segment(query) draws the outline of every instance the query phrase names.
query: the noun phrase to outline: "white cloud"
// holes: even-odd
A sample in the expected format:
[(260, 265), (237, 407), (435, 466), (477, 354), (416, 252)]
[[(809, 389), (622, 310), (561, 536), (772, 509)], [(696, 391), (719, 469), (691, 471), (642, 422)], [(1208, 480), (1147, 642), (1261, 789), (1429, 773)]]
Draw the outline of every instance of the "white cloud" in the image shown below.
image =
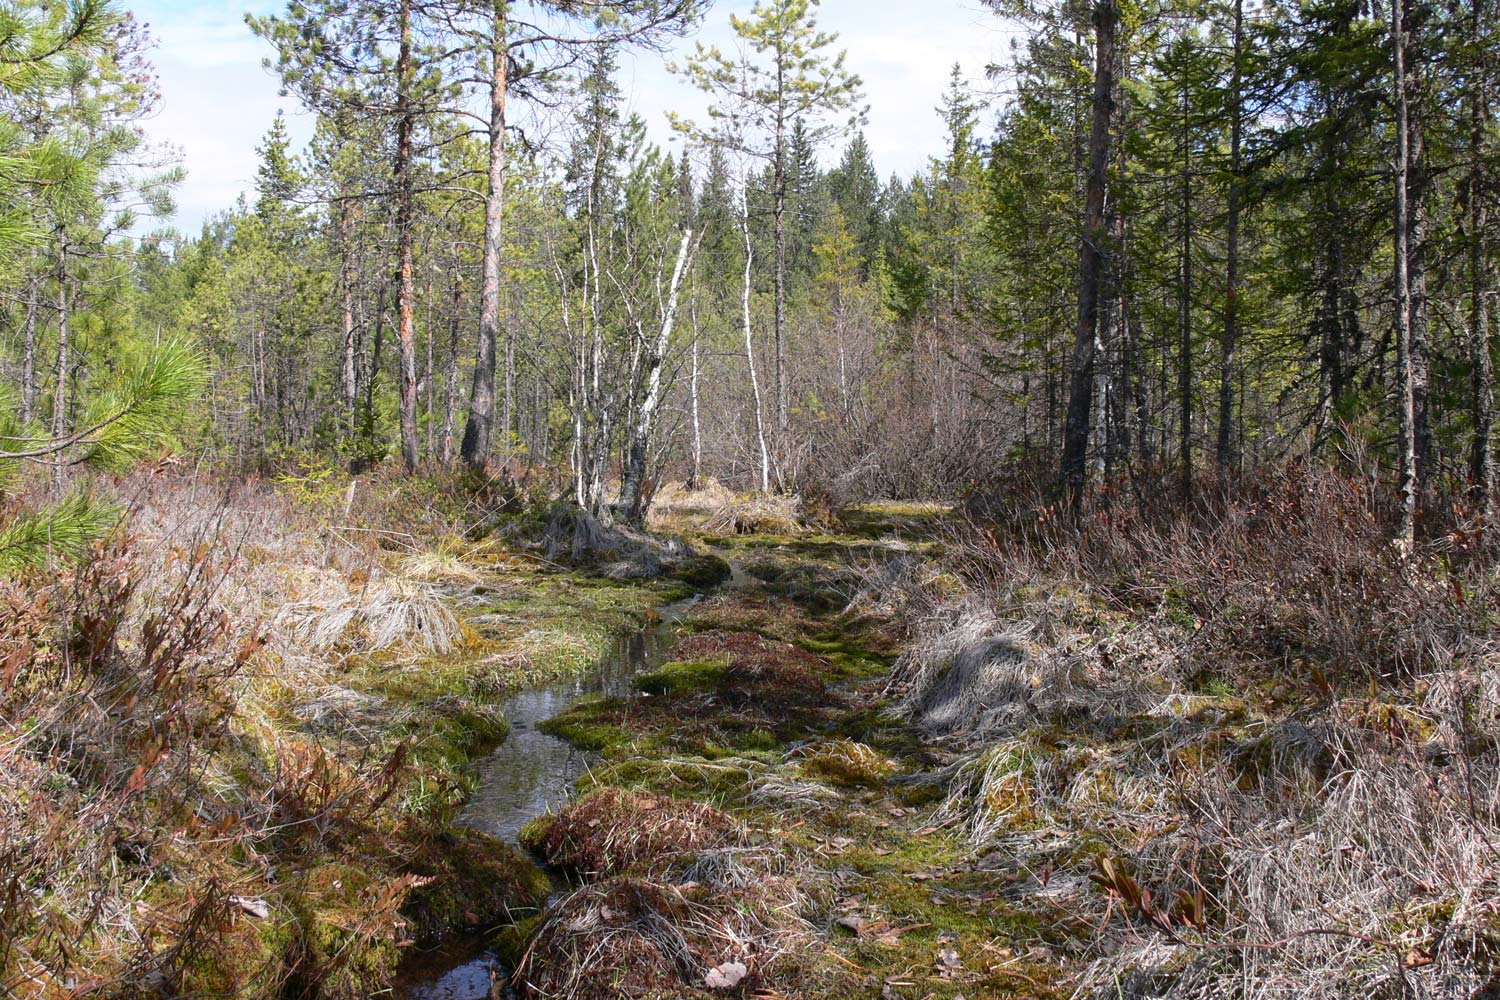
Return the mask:
[(312, 132), (311, 118), (297, 113), (296, 101), (278, 96), (279, 85), (273, 73), (261, 67), (269, 48), (244, 25), (245, 7), (171, 0), (136, 0), (134, 12), (150, 29), (158, 44), (151, 56), (158, 70), (163, 97), (159, 113), (147, 126), (152, 139), (180, 149), (188, 177), (176, 193), (178, 226), (191, 233), (211, 214), (231, 206), (240, 194), (252, 190), (257, 163), (255, 149), (280, 108), (286, 108), (294, 141), (305, 142)]

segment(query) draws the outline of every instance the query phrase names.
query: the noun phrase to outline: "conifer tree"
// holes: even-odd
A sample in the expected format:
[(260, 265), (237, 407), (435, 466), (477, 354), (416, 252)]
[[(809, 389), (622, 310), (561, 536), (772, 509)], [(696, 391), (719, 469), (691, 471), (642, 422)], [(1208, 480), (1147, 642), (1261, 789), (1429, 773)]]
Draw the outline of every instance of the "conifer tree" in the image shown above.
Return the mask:
[(784, 432), (790, 428), (789, 379), (786, 328), (787, 267), (787, 210), (793, 137), (800, 134), (807, 149), (815, 151), (833, 136), (856, 127), (865, 115), (860, 103), (862, 79), (845, 68), (846, 52), (830, 53), (839, 36), (818, 30), (815, 14), (818, 0), (759, 0), (745, 19), (731, 13), (730, 22), (742, 49), (733, 57), (701, 44), (678, 71), (713, 98), (708, 123), (694, 123), (678, 115), (670, 115), (675, 126), (703, 142), (714, 142), (768, 163), (772, 177), (774, 260), (775, 407), (779, 428)]

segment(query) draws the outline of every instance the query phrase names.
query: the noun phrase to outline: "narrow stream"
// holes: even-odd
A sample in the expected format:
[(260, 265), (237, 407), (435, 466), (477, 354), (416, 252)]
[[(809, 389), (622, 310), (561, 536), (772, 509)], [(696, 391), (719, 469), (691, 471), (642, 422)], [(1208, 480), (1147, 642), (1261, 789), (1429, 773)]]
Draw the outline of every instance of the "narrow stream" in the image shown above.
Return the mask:
[[(479, 779), (475, 793), (461, 815), (460, 823), (513, 843), (525, 822), (567, 802), (591, 756), (536, 728), (538, 724), (562, 712), (587, 695), (625, 696), (631, 695), (636, 675), (662, 666), (677, 638), (674, 622), (702, 597), (696, 596), (658, 609), (659, 620), (647, 628), (617, 637), (613, 649), (587, 674), (556, 685), (526, 689), (502, 703), (511, 730), (504, 743), (477, 764)], [(488, 945), (488, 934), (459, 935), (435, 949), (408, 955), (391, 994), (397, 1000), (489, 1000), (493, 982), (502, 982), (504, 971), (497, 954)]]

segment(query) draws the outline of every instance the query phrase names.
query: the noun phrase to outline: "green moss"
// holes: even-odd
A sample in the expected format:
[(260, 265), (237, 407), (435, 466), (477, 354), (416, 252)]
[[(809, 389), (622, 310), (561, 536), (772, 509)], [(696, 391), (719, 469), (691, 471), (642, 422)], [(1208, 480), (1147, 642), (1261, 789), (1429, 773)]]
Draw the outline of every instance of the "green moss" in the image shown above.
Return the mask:
[(641, 674), (636, 678), (636, 686), (645, 693), (655, 695), (667, 695), (716, 687), (724, 682), (728, 660), (709, 661), (677, 661), (668, 663), (654, 671)]
[(697, 590), (707, 590), (717, 586), (730, 578), (732, 571), (730, 564), (720, 557), (710, 554), (704, 554), (681, 562), (672, 568), (670, 575)]
[(593, 770), (580, 784), (582, 790), (587, 791), (609, 786), (662, 793), (676, 797), (706, 798), (718, 805), (741, 798), (750, 780), (767, 769), (763, 762), (753, 758), (737, 757), (714, 760), (697, 756), (657, 757), (631, 756), (613, 761)]
[(557, 818), (554, 813), (548, 812), (537, 816), (526, 822), (518, 832), (517, 839), (523, 848), (534, 852), (540, 850), (545, 843), (549, 834), (555, 825)]
[(742, 752), (749, 751), (770, 751), (776, 749), (781, 745), (774, 734), (763, 728), (756, 728), (740, 735), (736, 743), (736, 748)]
[(494, 941), (496, 951), (506, 968), (513, 969), (518, 965), (524, 953), (527, 944), (540, 923), (540, 917), (528, 917), (502, 928), (496, 935)]
[(808, 750), (801, 758), (801, 769), (810, 776), (848, 787), (870, 787), (882, 785), (897, 769), (896, 764), (864, 744), (846, 739), (840, 739), (816, 745)]
[(414, 874), (432, 880), (412, 891), (403, 910), (413, 937), (427, 943), (468, 926), (500, 924), (538, 910), (545, 902), (552, 886), (546, 876), (531, 860), (505, 842), (476, 830), (458, 828), (441, 835), (410, 865)]
[(572, 745), (581, 749), (599, 752), (608, 751), (630, 743), (632, 734), (612, 721), (623, 703), (618, 699), (593, 697), (582, 700), (569, 709), (539, 724), (537, 728), (542, 731), (560, 737)]

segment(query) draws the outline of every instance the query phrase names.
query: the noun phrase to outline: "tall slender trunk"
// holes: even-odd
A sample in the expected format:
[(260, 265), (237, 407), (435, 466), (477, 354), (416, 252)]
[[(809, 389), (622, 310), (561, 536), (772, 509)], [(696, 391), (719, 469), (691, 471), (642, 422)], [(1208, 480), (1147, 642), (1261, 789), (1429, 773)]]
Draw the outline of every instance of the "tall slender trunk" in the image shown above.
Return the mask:
[(687, 227), (682, 234), (666, 301), (655, 343), (647, 343), (643, 369), (645, 390), (637, 410), (622, 474), (620, 511), (627, 523), (638, 525), (643, 522), (645, 513), (645, 482), (656, 413), (661, 401), (662, 370), (675, 324), (682, 282), (696, 249), (693, 230)]
[(1409, 280), (1408, 229), (1409, 144), (1402, 0), (1391, 0), (1391, 31), (1394, 72), (1393, 100), (1397, 128), (1394, 177), (1394, 265), (1397, 404), (1398, 410), (1398, 521), (1396, 535), (1398, 541), (1410, 545), (1414, 538), (1417, 490), (1414, 413), (1414, 389), (1411, 350), (1411, 290)]
[(702, 467), (702, 432), (700, 416), (700, 397), (699, 390), (700, 368), (699, 354), (700, 346), (700, 336), (698, 306), (698, 289), (695, 281), (693, 286), (690, 306), (692, 325), (690, 392), (691, 416), (693, 434), (692, 455), (692, 465), (687, 487), (691, 490), (697, 488), (701, 481)]
[(424, 377), (425, 386), (426, 448), (429, 457), (435, 454), (435, 441), (436, 425), (434, 417), (436, 386), (435, 367), (435, 327), (433, 321), (433, 283), (430, 275), (425, 285), (426, 315), (424, 335), (426, 353)]
[[(787, 365), (786, 318), (785, 214), (786, 176), (785, 151), (785, 113), (779, 109), (776, 128), (774, 168), (774, 309), (776, 388), (776, 406), (778, 426), (783, 433), (789, 431), (789, 374)], [(781, 59), (778, 52), (777, 89), (778, 101), (782, 100), (784, 85), (782, 77)]]
[(598, 517), (606, 516), (604, 492), (610, 448), (613, 437), (616, 399), (607, 399), (603, 379), (605, 362), (604, 319), (602, 303), (603, 272), (599, 263), (596, 207), (602, 203), (599, 193), (603, 152), (602, 134), (597, 134), (587, 204), (587, 233), (588, 267), (586, 274), (591, 273), (591, 283), (587, 286), (588, 360), (589, 379), (585, 398), (588, 402), (588, 413), (592, 422), (592, 439), (587, 490), (587, 508)]
[(1118, 12), (1115, 0), (1098, 0), (1094, 13), (1096, 59), (1092, 100), (1092, 117), (1085, 196), (1085, 215), (1080, 247), (1078, 310), (1060, 476), (1074, 518), (1082, 516), (1087, 474), (1087, 460), (1097, 338), (1102, 249), (1106, 236), (1105, 206), (1107, 183), (1107, 168), (1114, 87), (1115, 37)]
[(374, 336), (368, 372), (364, 381), (365, 392), (363, 426), (362, 432), (367, 450), (374, 450), (375, 422), (374, 398), (381, 367), (386, 317), (386, 299), (388, 291), (388, 285), (382, 281), (377, 297), (374, 327)]
[(58, 328), (58, 338), (51, 432), (54, 438), (61, 439), (67, 436), (70, 423), (70, 405), (69, 380), (71, 376), (72, 361), (71, 357), (69, 280), (66, 242), (60, 245), (56, 276), (58, 286), (56, 303)]
[(490, 102), (488, 148), (488, 189), (485, 204), (485, 226), (482, 262), (479, 332), (469, 411), (461, 450), (464, 461), (474, 467), (482, 467), (490, 455), (495, 399), (495, 374), (500, 306), (500, 257), (503, 234), (504, 185), (506, 168), (506, 105), (508, 93), (509, 24), (508, 19), (509, 0), (495, 0), (492, 16)]
[(754, 421), (760, 457), (760, 489), (764, 494), (770, 491), (770, 462), (763, 421), (761, 392), (755, 365), (750, 306), (751, 281), (753, 252), (750, 234), (747, 190), (742, 195), (741, 227), (745, 251), (741, 301), (743, 330), (754, 409)]
[(404, 465), (408, 472), (415, 472), (419, 459), (416, 412), (417, 392), (414, 318), (415, 283), (414, 272), (414, 232), (413, 217), (414, 186), (412, 174), (414, 110), (412, 106), (412, 33), (410, 0), (403, 0), (399, 6), (400, 32), (397, 66), (397, 141), (394, 174), (397, 201), (395, 221), (397, 232), (398, 272), (398, 339), (400, 359), (399, 412), (401, 446)]
[(35, 418), (35, 406), (38, 393), (37, 378), (37, 330), (40, 307), (40, 277), (33, 271), (28, 279), (23, 338), (21, 418), (22, 425), (29, 425)]
[(1221, 346), (1217, 436), (1215, 457), (1217, 469), (1222, 480), (1238, 465), (1233, 432), (1233, 402), (1239, 314), (1239, 259), (1241, 183), (1242, 107), (1243, 0), (1235, 0), (1234, 14), (1230, 106), (1230, 180), (1227, 198), (1226, 243), (1226, 291)]
[(1493, 511), (1495, 481), (1493, 435), (1494, 393), (1493, 361), (1490, 348), (1489, 281), (1485, 234), (1488, 224), (1485, 196), (1485, 138), (1489, 114), (1488, 101), (1488, 55), (1480, 36), (1489, 16), (1485, 0), (1473, 0), (1472, 30), (1478, 61), (1468, 93), (1470, 120), (1470, 165), (1468, 181), (1470, 313), (1469, 319), (1472, 378), (1472, 417), (1474, 429), (1470, 465), (1470, 475), (1475, 502), (1488, 520)]
[(1424, 30), (1421, 15), (1404, 21), (1407, 43), (1404, 64), (1407, 77), (1407, 94), (1408, 276), (1413, 396), (1413, 445), (1416, 463), (1418, 507), (1432, 473), (1434, 454), (1431, 415), (1430, 378), (1429, 302), (1427, 288), (1427, 251), (1430, 225), (1428, 205), (1432, 185), (1426, 146), (1426, 88), (1422, 85), (1425, 73)]
[(445, 465), (453, 460), (453, 434), (456, 414), (458, 371), (458, 354), (460, 343), (461, 327), (462, 283), (459, 262), (455, 259), (451, 283), (451, 313), (449, 327), (449, 342), (445, 375), (445, 402), (444, 419), (441, 443), (441, 459)]
[(339, 209), (338, 232), (340, 259), (340, 276), (342, 299), (342, 373), (341, 386), (344, 412), (341, 424), (341, 438), (352, 433), (357, 421), (358, 377), (357, 353), (358, 347), (355, 318), (355, 280), (352, 230), (353, 221), (348, 202), (342, 202)]
[(505, 344), (504, 390), (500, 434), (505, 457), (510, 458), (513, 439), (515, 371), (516, 342), (514, 314), (514, 307), (511, 314), (511, 322), (506, 323)]
[(1183, 167), (1181, 197), (1181, 227), (1179, 305), (1179, 354), (1178, 361), (1180, 489), (1184, 502), (1191, 500), (1193, 468), (1192, 452), (1193, 384), (1192, 355), (1192, 291), (1193, 269), (1192, 244), (1192, 180), (1191, 139), (1184, 93)]

